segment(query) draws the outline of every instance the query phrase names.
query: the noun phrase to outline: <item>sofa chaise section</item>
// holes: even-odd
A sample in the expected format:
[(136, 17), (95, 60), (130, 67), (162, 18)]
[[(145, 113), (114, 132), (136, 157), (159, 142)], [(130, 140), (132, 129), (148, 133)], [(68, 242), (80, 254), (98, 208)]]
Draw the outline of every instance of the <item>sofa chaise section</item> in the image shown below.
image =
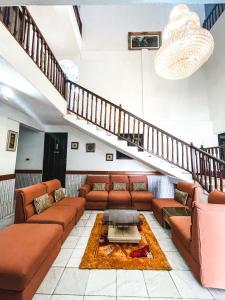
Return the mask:
[(0, 299), (9, 300), (27, 300), (32, 298), (48, 271), (58, 254), (61, 248), (63, 231), (62, 230), (62, 226), (54, 224), (53, 225), (45, 224), (14, 224), (0, 232)]
[[(184, 216), (176, 216), (170, 218), (172, 238), (175, 245), (186, 261), (195, 276), (203, 286), (210, 288), (216, 288), (225, 289), (225, 266), (224, 262), (225, 244), (225, 235), (223, 230), (225, 223), (225, 193), (218, 191), (214, 191), (209, 194), (209, 200), (212, 202), (207, 204), (202, 204), (198, 202), (193, 203), (192, 217)], [(219, 200), (222, 204), (214, 204)]]

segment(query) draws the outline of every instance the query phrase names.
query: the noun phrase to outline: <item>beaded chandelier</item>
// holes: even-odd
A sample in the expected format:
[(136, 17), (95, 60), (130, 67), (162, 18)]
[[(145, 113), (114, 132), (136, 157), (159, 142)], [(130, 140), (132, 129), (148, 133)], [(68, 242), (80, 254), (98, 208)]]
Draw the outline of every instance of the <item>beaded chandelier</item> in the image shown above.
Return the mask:
[(196, 13), (189, 11), (188, 7), (184, 4), (176, 5), (170, 14), (169, 23), (165, 28), (162, 37), (162, 45), (158, 51), (155, 58), (155, 69), (157, 74), (161, 77), (174, 80), (186, 78), (191, 75), (201, 67), (209, 58), (213, 52), (214, 44), (213, 38), (210, 32), (200, 26), (200, 21), (198, 16)]

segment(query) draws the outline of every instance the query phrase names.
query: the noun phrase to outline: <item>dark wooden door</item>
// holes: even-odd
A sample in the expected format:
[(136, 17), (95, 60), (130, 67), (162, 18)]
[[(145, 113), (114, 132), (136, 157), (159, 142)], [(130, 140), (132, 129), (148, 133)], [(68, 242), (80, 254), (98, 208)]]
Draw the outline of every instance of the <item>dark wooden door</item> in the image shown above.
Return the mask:
[(45, 136), (44, 150), (43, 171), (43, 181), (45, 181), (57, 178), (61, 181), (63, 187), (65, 187), (65, 175), (66, 169), (67, 147), (67, 142), (68, 134), (66, 133), (46, 133)]

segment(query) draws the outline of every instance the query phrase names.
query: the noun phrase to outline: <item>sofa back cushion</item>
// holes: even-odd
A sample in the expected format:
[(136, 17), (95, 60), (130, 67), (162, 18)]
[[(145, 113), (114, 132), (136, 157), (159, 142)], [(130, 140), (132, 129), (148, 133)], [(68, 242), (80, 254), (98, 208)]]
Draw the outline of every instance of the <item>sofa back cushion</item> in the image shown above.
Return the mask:
[(47, 186), (42, 183), (22, 188), (16, 190), (17, 194), (16, 200), (15, 221), (15, 223), (20, 223), (24, 222), (33, 215), (35, 214), (35, 210), (33, 202), (35, 198), (37, 198), (47, 193), (46, 187)]
[(177, 188), (179, 190), (188, 193), (187, 206), (188, 206), (191, 211), (192, 209), (192, 202), (195, 201), (199, 201), (199, 185), (194, 183), (190, 183), (185, 181), (180, 181), (179, 183), (178, 181)]
[(217, 190), (215, 188), (215, 190), (211, 192), (208, 196), (208, 203), (217, 204), (225, 204), (225, 193)]
[(34, 204), (36, 213), (39, 214), (48, 208), (52, 206), (52, 203), (50, 202), (48, 193), (47, 193), (43, 195), (34, 199)]
[(47, 190), (47, 194), (48, 193), (50, 197), (49, 198), (51, 202), (54, 202), (55, 200), (55, 190), (56, 190), (60, 189), (61, 185), (61, 184), (60, 180), (56, 179), (52, 179), (54, 180), (50, 180), (42, 183), (45, 184)]
[(111, 178), (111, 189), (113, 189), (113, 184), (116, 183), (125, 183), (126, 185), (126, 190), (129, 190), (130, 188), (129, 180), (128, 176), (124, 175), (112, 175)]
[(130, 188), (131, 191), (134, 191), (134, 183), (145, 183), (146, 189), (144, 190), (148, 190), (148, 180), (147, 176), (141, 175), (139, 176), (129, 176)]
[(93, 191), (105, 191), (106, 189), (106, 183), (93, 183), (92, 186)]
[(106, 191), (109, 191), (110, 187), (110, 178), (107, 174), (106, 176), (87, 176), (86, 183), (90, 185), (92, 190), (93, 186), (93, 183), (105, 183), (105, 187)]

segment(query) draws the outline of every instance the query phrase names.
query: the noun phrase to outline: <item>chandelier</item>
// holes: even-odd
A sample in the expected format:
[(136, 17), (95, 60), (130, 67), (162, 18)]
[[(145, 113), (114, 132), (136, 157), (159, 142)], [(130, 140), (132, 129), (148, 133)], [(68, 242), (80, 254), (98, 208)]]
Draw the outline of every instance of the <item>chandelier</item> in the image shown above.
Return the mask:
[(174, 80), (186, 78), (191, 75), (201, 67), (209, 58), (213, 52), (214, 44), (213, 38), (210, 32), (200, 26), (200, 21), (198, 16), (196, 13), (189, 11), (188, 7), (184, 4), (176, 5), (170, 14), (169, 23), (165, 28), (162, 37), (162, 45), (158, 51), (155, 58), (155, 69), (157, 74), (161, 77)]

